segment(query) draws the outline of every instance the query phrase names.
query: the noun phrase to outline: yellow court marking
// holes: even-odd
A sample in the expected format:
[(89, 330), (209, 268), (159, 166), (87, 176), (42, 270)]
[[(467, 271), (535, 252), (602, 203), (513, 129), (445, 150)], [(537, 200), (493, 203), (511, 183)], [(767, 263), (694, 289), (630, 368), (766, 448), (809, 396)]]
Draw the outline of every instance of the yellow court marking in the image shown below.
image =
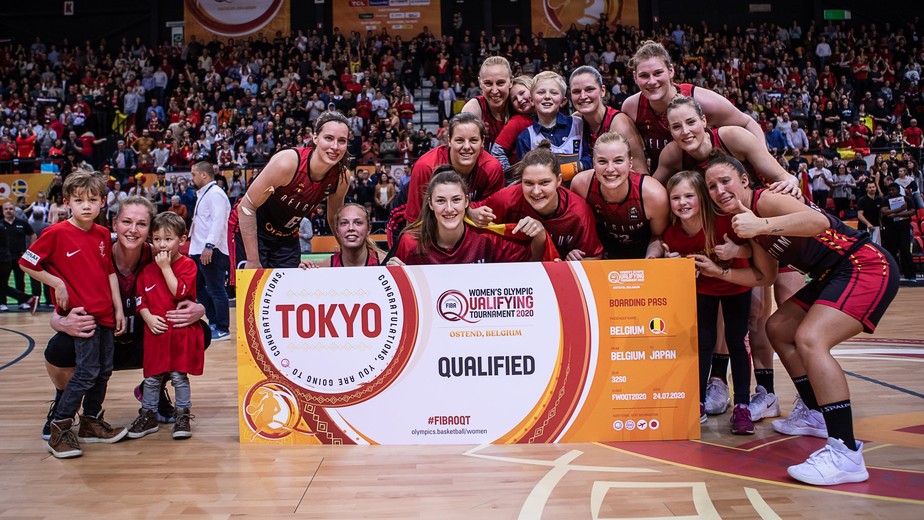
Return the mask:
[(731, 446), (728, 446), (698, 439), (691, 440), (691, 441), (712, 446), (743, 452), (749, 453), (756, 450), (781, 442), (791, 439), (793, 437), (785, 437), (771, 441), (749, 448), (743, 448)]
[(918, 500), (859, 493), (832, 489), (821, 487), (774, 481), (760, 478), (741, 475), (703, 468), (640, 454), (600, 443), (593, 443), (610, 450), (648, 460), (691, 470), (704, 472), (715, 475), (779, 486), (810, 491), (816, 491), (855, 497), (866, 498), (918, 505), (924, 505), (924, 500)]

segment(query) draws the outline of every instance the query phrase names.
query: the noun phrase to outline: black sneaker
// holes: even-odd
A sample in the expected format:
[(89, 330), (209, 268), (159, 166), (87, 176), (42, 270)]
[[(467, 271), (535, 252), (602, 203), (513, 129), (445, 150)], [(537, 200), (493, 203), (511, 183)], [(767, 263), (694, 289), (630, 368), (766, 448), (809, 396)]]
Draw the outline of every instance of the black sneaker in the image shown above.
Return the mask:
[(175, 408), (172, 403), (166, 388), (166, 381), (164, 386), (161, 390), (156, 416), (158, 423), (175, 423)]
[(181, 409), (177, 409), (175, 413), (175, 422), (172, 435), (172, 439), (185, 439), (192, 436), (190, 421), (195, 417), (190, 414), (190, 408), (183, 408)]
[(158, 432), (159, 427), (154, 412), (143, 408), (139, 410), (139, 415), (132, 423), (128, 430), (128, 437), (133, 439), (142, 437), (150, 433)]
[(53, 420), (56, 409), (58, 402), (57, 400), (52, 400), (50, 405), (46, 419), (42, 431), (42, 439), (46, 441), (50, 440), (51, 432), (51, 424)]

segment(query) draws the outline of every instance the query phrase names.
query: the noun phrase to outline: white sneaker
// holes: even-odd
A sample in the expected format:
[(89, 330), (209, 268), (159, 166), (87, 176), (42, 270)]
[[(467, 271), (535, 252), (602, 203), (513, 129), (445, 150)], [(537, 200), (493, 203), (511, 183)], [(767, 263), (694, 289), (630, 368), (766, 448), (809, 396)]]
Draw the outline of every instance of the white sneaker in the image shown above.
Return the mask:
[(778, 399), (774, 393), (768, 393), (763, 386), (759, 385), (755, 388), (755, 393), (751, 395), (750, 400), (749, 408), (751, 415), (753, 421), (758, 421), (764, 418), (777, 417), (781, 416), (779, 403)]
[(730, 402), (728, 385), (715, 377), (711, 377), (708, 382), (706, 389), (705, 406), (705, 410), (708, 415), (720, 415), (726, 412)]
[(774, 420), (771, 425), (776, 432), (786, 435), (808, 435), (820, 438), (828, 438), (826, 426), (824, 418), (821, 412), (809, 409), (803, 402), (800, 397), (797, 397), (796, 406), (787, 418), (783, 419)]
[(0, 312), (6, 312), (10, 309), (9, 308), (8, 306), (4, 304), (0, 304)]
[(857, 451), (849, 450), (841, 439), (830, 437), (823, 448), (814, 452), (804, 463), (788, 467), (787, 473), (793, 478), (807, 484), (823, 486), (863, 482), (869, 478), (862, 453), (863, 443), (856, 440)]

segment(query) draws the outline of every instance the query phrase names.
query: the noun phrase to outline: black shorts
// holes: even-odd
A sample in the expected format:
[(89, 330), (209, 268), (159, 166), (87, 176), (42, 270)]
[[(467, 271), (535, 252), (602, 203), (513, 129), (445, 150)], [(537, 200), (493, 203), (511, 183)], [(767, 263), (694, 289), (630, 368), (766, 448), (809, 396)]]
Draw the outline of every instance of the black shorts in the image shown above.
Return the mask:
[[(74, 368), (76, 363), (76, 357), (73, 336), (58, 332), (49, 341), (44, 352), (45, 360), (50, 364), (58, 368)], [(114, 349), (113, 371), (125, 370), (135, 370), (143, 368), (143, 335), (139, 334), (130, 341), (122, 343), (117, 338)], [(205, 350), (209, 347), (211, 340), (211, 331), (208, 324), (203, 320), (198, 320), (205, 339)]]
[[(288, 237), (275, 237), (258, 231), (258, 252), (261, 265), (265, 268), (297, 268), (301, 260), (301, 251), (298, 236)], [(235, 234), (236, 258), (235, 269), (242, 269), (246, 260), (246, 255), (239, 230)]]
[(865, 332), (872, 333), (897, 293), (899, 285), (899, 269), (893, 257), (881, 247), (867, 242), (815, 280), (793, 295), (792, 301), (805, 310), (816, 304), (832, 307), (848, 315), (861, 322)]

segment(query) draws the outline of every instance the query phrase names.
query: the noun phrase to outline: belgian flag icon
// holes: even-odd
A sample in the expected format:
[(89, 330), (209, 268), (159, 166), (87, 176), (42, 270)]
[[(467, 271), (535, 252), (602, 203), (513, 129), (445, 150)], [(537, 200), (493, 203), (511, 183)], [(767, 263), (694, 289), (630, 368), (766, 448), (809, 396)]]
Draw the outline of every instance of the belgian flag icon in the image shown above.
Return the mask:
[(649, 323), (649, 328), (652, 333), (657, 334), (664, 334), (666, 330), (666, 324), (664, 320), (660, 318), (652, 318)]

